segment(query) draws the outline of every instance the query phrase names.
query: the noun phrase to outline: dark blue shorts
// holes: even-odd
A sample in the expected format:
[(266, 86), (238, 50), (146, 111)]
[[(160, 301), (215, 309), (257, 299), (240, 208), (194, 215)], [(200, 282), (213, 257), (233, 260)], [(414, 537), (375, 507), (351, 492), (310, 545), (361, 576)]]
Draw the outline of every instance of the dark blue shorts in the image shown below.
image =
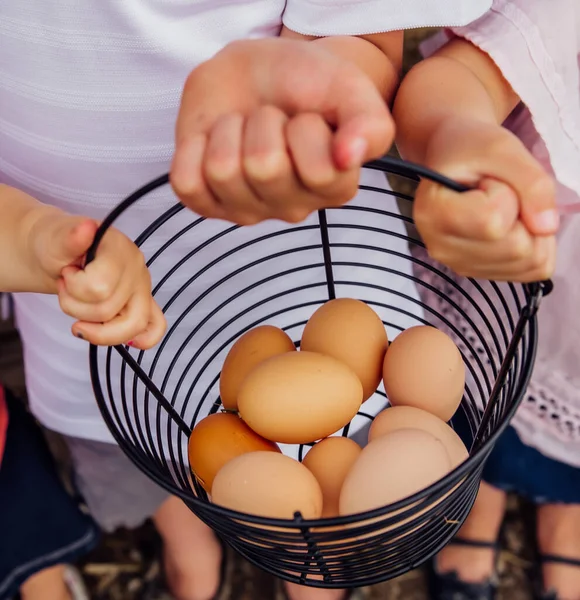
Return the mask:
[(90, 517), (83, 513), (76, 502), (65, 490), (60, 480), (51, 454), (41, 430), (21, 403), (6, 391), (9, 419), (5, 451), (0, 467), (0, 600), (12, 598), (27, 578), (43, 569), (57, 564), (73, 562), (90, 551), (98, 541), (98, 529)]
[[(514, 492), (537, 504), (553, 503), (580, 504), (580, 469), (565, 464), (547, 457), (537, 450), (523, 443), (513, 427), (508, 426), (492, 451), (484, 468), (483, 479), (492, 486), (510, 492)], [(458, 414), (453, 420), (453, 426), (469, 447), (472, 440), (466, 421)]]

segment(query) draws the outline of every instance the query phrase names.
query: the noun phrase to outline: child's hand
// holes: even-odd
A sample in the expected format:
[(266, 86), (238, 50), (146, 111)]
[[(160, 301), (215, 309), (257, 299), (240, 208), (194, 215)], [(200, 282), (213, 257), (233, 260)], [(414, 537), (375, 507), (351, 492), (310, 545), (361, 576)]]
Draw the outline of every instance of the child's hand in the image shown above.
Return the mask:
[(414, 219), (431, 257), (448, 266), (461, 275), (487, 279), (527, 282), (548, 279), (555, 267), (556, 245), (555, 234), (558, 228), (558, 213), (556, 208), (554, 183), (519, 140), (504, 128), (478, 121), (453, 119), (444, 123), (431, 138), (427, 153), (427, 166), (465, 184), (477, 186), (477, 190), (459, 194), (427, 181), (420, 183), (414, 205)]
[(171, 184), (184, 204), (203, 216), (224, 219), (247, 225), (271, 218), (294, 222), (302, 221), (312, 212), (322, 208), (342, 205), (356, 195), (361, 165), (366, 161), (384, 154), (392, 143), (394, 128), (386, 103), (371, 80), (355, 65), (314, 44), (304, 40), (275, 39), (237, 42), (228, 46), (190, 75), (185, 86), (176, 131), (176, 151), (171, 171)]
[(141, 252), (134, 243), (117, 230), (111, 228), (105, 235), (99, 246), (95, 260), (82, 269), (84, 257), (94, 238), (98, 225), (94, 220), (71, 216), (52, 209), (37, 221), (31, 231), (30, 244), (43, 276), (54, 282), (62, 311), (78, 320), (72, 327), (73, 335), (98, 345), (112, 345), (126, 343), (141, 349), (150, 348), (160, 340), (165, 330), (165, 318), (152, 296), (150, 275)]

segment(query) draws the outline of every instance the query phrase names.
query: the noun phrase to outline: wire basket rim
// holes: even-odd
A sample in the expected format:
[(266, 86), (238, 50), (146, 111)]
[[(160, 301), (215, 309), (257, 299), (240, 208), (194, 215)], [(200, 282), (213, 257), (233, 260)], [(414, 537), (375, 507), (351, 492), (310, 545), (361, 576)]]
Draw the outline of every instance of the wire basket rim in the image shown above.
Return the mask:
[[(213, 514), (261, 526), (278, 527), (285, 529), (334, 527), (340, 525), (350, 525), (384, 516), (390, 513), (404, 509), (424, 499), (438, 494), (442, 497), (446, 490), (460, 483), (483, 462), (511, 420), (521, 403), (531, 376), (536, 355), (538, 330), (536, 312), (542, 297), (551, 291), (551, 282), (540, 282), (532, 284), (516, 284), (523, 289), (527, 303), (524, 307), (525, 314), (520, 315), (518, 321), (521, 325), (520, 341), (526, 326), (530, 343), (524, 366), (525, 377), (519, 377), (517, 390), (511, 397), (511, 406), (489, 437), (470, 453), (467, 459), (436, 482), (408, 497), (379, 508), (350, 515), (315, 519), (304, 519), (298, 512), (293, 519), (276, 519), (240, 512), (220, 506), (179, 487), (176, 482), (169, 484), (143, 463), (145, 459), (140, 456), (142, 450), (130, 445), (123, 437), (105, 409), (106, 403), (99, 375), (98, 357), (99, 347), (90, 343), (89, 358), (92, 384), (100, 411), (111, 433), (119, 445), (136, 466), (166, 490), (178, 496), (189, 505), (199, 506)], [(427, 178), (457, 192), (465, 192), (469, 188), (421, 166), (390, 157), (384, 157), (365, 165), (366, 168), (400, 176), (416, 181)], [(169, 175), (165, 174), (142, 186), (117, 206), (103, 221), (87, 254), (86, 265), (94, 259), (100, 240), (118, 216), (139, 199), (155, 189), (169, 183)], [(178, 203), (166, 210), (157, 220), (169, 219), (180, 208)]]

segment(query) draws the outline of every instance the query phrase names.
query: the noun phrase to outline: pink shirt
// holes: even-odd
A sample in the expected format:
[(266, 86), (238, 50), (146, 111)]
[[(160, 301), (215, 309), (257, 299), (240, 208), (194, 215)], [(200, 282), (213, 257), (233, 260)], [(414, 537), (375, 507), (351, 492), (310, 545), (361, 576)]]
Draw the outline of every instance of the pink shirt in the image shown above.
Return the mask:
[[(470, 25), (446, 29), (424, 44), (423, 52), (429, 55), (454, 35), (467, 39), (491, 56), (522, 101), (522, 105), (503, 124), (516, 134), (558, 182), (558, 202), (563, 215), (580, 212), (580, 3), (576, 0), (494, 0), (491, 10)], [(558, 259), (554, 278), (555, 288), (552, 294), (543, 300), (538, 316), (540, 338), (534, 373), (526, 397), (512, 423), (523, 441), (555, 459), (580, 467), (580, 320), (578, 309), (580, 302), (580, 215), (564, 217), (558, 240)]]

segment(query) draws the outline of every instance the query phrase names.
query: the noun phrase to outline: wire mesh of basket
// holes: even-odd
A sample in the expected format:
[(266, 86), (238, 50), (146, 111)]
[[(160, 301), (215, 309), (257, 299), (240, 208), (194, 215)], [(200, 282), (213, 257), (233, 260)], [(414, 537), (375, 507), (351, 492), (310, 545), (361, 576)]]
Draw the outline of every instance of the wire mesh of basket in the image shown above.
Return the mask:
[[(283, 579), (317, 587), (341, 588), (374, 584), (403, 574), (433, 556), (453, 537), (467, 516), (476, 497), (485, 459), (520, 403), (531, 375), (537, 342), (536, 312), (543, 296), (551, 290), (549, 282), (524, 285), (483, 282), (458, 277), (428, 259), (408, 211), (413, 195), (391, 191), (385, 174), (413, 182), (425, 176), (458, 192), (465, 188), (431, 171), (388, 157), (368, 164), (369, 179), (363, 181), (358, 199), (341, 208), (322, 210), (296, 226), (271, 221), (249, 228), (201, 218), (177, 203), (161, 213), (135, 241), (145, 253), (154, 284), (154, 295), (168, 319), (168, 331), (158, 347), (145, 352), (126, 346), (90, 347), (90, 366), (95, 394), (105, 422), (123, 451), (144, 474), (182, 500), (227, 543), (256, 565)], [(363, 514), (307, 521), (297, 512), (292, 520), (271, 519), (232, 511), (214, 504), (192, 474), (188, 465), (187, 444), (192, 428), (207, 415), (220, 411), (219, 382), (221, 366), (230, 347), (243, 333), (263, 323), (281, 327), (298, 344), (309, 316), (323, 303), (338, 296), (362, 299), (380, 315), (391, 339), (410, 326), (431, 323), (455, 338), (468, 370), (464, 397), (456, 418), (464, 419), (470, 432), (470, 458), (439, 482), (402, 501)], [(371, 419), (389, 403), (381, 387), (347, 427), (336, 433), (364, 441)], [(169, 183), (166, 175), (142, 187), (120, 204), (102, 223), (86, 260), (91, 261), (107, 228), (142, 197)], [(283, 451), (301, 461), (310, 446), (282, 446)]]

